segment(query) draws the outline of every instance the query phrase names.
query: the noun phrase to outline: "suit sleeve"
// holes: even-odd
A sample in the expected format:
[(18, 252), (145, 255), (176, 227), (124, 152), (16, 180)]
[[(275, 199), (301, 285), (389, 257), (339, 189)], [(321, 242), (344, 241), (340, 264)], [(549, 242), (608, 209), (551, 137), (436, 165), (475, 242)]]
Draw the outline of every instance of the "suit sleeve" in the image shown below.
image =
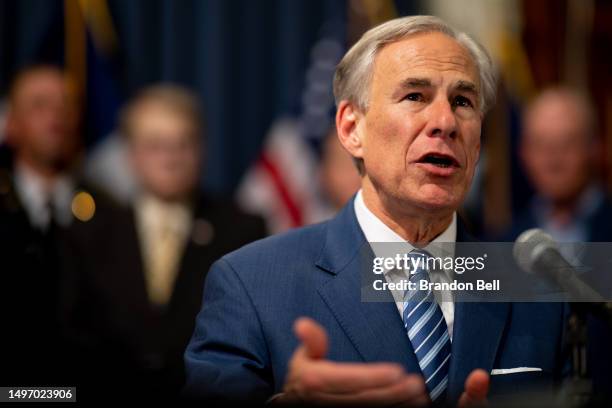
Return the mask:
[(212, 266), (205, 283), (202, 308), (197, 316), (194, 333), (185, 353), (186, 383), (183, 393), (185, 397), (192, 399), (202, 399), (210, 401), (223, 400), (237, 400), (264, 401), (271, 396), (273, 388), (268, 351), (258, 315), (247, 290), (236, 272), (226, 260), (221, 259)]

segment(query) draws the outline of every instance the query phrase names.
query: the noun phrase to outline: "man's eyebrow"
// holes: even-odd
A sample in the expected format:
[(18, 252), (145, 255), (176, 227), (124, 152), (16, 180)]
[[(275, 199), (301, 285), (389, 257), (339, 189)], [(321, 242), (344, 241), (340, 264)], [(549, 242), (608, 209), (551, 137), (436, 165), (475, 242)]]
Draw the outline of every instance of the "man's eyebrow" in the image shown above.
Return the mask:
[(469, 81), (462, 80), (458, 80), (455, 86), (455, 89), (462, 92), (466, 92), (471, 93), (475, 95), (478, 95), (478, 90), (475, 84)]
[(400, 84), (401, 88), (420, 87), (429, 87), (431, 86), (431, 82), (429, 79), (425, 78), (407, 78), (403, 80), (402, 80)]
[(401, 81), (396, 89), (393, 93), (394, 98), (401, 96), (402, 93), (411, 88), (427, 88), (432, 86), (431, 80), (424, 78), (414, 78), (406, 78)]

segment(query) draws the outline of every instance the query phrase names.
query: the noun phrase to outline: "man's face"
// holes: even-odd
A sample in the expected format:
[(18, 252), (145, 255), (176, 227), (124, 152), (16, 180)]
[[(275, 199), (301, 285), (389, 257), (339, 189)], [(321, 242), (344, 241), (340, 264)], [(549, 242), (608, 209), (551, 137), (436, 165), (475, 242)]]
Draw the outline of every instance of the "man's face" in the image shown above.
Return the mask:
[(593, 164), (594, 154), (591, 141), (592, 135), (588, 134), (584, 113), (574, 100), (558, 95), (550, 94), (539, 101), (526, 116), (521, 154), (528, 174), (537, 192), (548, 199), (557, 202), (572, 200), (579, 194), (588, 182)]
[(370, 88), (368, 110), (356, 128), (362, 144), (356, 155), (364, 159), (366, 175), (383, 200), (389, 200), (400, 205), (429, 210), (453, 210), (459, 207), (470, 185), (479, 153), (482, 115), (479, 104), (480, 86), (477, 68), (467, 50), (452, 39), (440, 33), (427, 33), (412, 36), (385, 46), (376, 56)]
[(195, 188), (198, 178), (199, 168), (200, 146), (198, 139), (197, 130), (187, 117), (174, 111), (163, 105), (152, 102), (146, 102), (138, 107), (132, 115), (130, 127), (131, 129), (130, 142), (132, 158), (136, 175), (146, 191), (161, 199), (171, 201), (185, 199)]
[(17, 85), (11, 103), (7, 126), (10, 140), (16, 147), (20, 155), (27, 156), (27, 159), (45, 167), (63, 167), (69, 163), (73, 157), (77, 147), (77, 129), (78, 123), (75, 102), (73, 96), (68, 93), (67, 83), (62, 73), (51, 68), (34, 71), (23, 77)]

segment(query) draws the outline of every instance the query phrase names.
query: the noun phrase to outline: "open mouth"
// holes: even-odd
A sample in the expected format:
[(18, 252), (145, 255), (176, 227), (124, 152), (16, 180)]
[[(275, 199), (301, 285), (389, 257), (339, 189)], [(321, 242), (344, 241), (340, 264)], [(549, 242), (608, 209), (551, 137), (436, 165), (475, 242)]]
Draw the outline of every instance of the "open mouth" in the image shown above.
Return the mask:
[(436, 153), (428, 153), (422, 157), (417, 161), (420, 163), (424, 163), (433, 165), (441, 168), (456, 167), (460, 167), (456, 159), (449, 155), (442, 154)]

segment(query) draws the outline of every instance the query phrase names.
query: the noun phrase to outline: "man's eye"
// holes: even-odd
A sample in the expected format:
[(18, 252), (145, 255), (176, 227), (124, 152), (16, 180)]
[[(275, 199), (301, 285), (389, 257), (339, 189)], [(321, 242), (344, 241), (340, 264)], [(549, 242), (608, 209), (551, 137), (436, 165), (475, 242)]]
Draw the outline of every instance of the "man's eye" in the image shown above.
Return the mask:
[(469, 98), (462, 96), (457, 96), (454, 100), (454, 106), (467, 107), (473, 107), (473, 103), (472, 102)]
[(406, 95), (405, 99), (407, 100), (420, 102), (421, 101), (425, 100), (424, 99), (423, 95), (420, 93), (411, 93), (407, 95)]

